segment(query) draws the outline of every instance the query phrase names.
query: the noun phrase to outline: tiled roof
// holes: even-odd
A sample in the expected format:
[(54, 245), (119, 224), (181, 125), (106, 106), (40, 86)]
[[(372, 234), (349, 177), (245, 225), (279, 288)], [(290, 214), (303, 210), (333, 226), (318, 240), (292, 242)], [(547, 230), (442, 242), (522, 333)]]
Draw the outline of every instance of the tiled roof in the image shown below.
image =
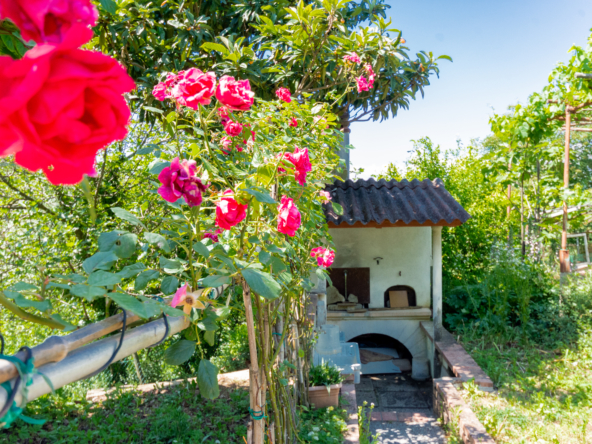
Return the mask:
[(457, 226), (465, 222), (471, 217), (457, 201), (448, 193), (441, 179), (419, 181), (415, 179), (410, 182), (406, 180), (399, 181), (393, 180), (387, 182), (384, 178), (377, 182), (373, 179), (353, 181), (349, 179), (345, 182), (337, 180), (334, 184), (325, 187), (331, 194), (333, 202), (340, 204), (343, 208), (343, 215), (337, 215), (330, 203), (324, 206), (326, 220), (330, 225), (353, 226), (363, 226), (373, 222), (373, 225), (395, 225)]

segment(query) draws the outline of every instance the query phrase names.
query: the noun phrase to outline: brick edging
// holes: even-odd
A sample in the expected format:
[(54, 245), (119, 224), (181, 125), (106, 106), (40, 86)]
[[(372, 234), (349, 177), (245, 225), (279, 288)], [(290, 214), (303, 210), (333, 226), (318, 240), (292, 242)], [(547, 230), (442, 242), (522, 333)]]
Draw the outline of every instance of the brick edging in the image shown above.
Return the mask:
[(457, 423), (459, 435), (465, 444), (474, 444), (478, 443), (487, 444), (495, 444), (494, 440), (487, 432), (474, 413), (463, 400), (454, 384), (455, 378), (446, 377), (433, 380), (434, 400), (434, 411), (446, 424)]

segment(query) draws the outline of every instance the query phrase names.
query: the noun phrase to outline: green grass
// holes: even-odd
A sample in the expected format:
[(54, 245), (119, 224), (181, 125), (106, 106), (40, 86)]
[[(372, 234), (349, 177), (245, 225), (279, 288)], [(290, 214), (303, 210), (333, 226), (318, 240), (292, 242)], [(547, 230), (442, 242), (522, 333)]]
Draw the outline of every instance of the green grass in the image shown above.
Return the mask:
[(556, 332), (551, 329), (536, 336), (523, 334), (520, 329), (508, 330), (502, 334), (489, 334), (469, 329), (459, 338), (467, 350), (494, 382), (497, 391), (493, 393), (480, 392), (474, 384), (467, 383), (461, 393), (497, 443), (592, 443), (592, 328), (582, 325), (572, 329), (573, 333), (568, 337), (562, 332)]
[[(26, 415), (48, 420), (43, 426), (30, 426), (19, 420), (9, 429), (0, 431), (0, 442), (24, 444), (69, 443), (83, 444), (90, 443), (171, 443), (242, 444), (247, 432), (249, 398), (247, 389), (232, 390), (221, 387), (221, 396), (215, 400), (207, 400), (200, 396), (195, 383), (190, 382), (169, 388), (163, 393), (132, 391), (116, 391), (110, 394), (105, 401), (95, 404), (88, 403), (84, 396), (86, 390), (79, 382), (67, 390), (61, 389), (54, 395), (45, 396), (27, 405)], [(302, 442), (320, 444), (341, 444), (346, 426), (344, 410), (330, 409), (302, 410), (298, 429)]]

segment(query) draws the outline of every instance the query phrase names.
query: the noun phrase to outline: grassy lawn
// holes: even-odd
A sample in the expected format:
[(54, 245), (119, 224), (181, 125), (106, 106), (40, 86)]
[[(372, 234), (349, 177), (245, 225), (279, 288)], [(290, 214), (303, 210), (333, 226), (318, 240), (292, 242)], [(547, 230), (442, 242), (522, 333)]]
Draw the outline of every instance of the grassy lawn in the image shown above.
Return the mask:
[(519, 331), (511, 331), (501, 335), (490, 335), (474, 332), (467, 332), (459, 338), (467, 350), (492, 379), (498, 391), (491, 393), (478, 391), (474, 384), (466, 384), (462, 394), (480, 420), (498, 443), (592, 443), (592, 327), (575, 328), (567, 339), (562, 333), (562, 340), (555, 340), (557, 333), (551, 329), (537, 338), (528, 337)]
[[(105, 401), (95, 404), (88, 403), (82, 396), (60, 390), (54, 395), (46, 396), (27, 405), (27, 415), (48, 419), (44, 426), (31, 426), (19, 421), (8, 430), (0, 431), (0, 442), (25, 444), (66, 443), (173, 443), (244, 444), (247, 430), (249, 398), (247, 389), (227, 389), (221, 386), (221, 397), (212, 401), (199, 396), (195, 382), (169, 387), (165, 392), (116, 391), (107, 396)], [(324, 409), (316, 411), (303, 411), (301, 415), (300, 434), (305, 443), (340, 444), (345, 428), (344, 414), (341, 410)]]

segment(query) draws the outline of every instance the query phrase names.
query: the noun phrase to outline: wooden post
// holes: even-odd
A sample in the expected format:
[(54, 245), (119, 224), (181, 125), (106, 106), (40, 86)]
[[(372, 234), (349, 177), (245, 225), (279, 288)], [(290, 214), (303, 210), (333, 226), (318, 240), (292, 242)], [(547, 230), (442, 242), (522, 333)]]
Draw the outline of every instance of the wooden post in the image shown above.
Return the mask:
[[(250, 357), (250, 364), (249, 368), (250, 378), (250, 408), (257, 414), (263, 414), (260, 386), (261, 381), (257, 351), (257, 345), (250, 288), (247, 283), (243, 279), (243, 297), (245, 309), (245, 314), (248, 333), (248, 338)], [(251, 419), (252, 429), (252, 444), (264, 444), (265, 419), (255, 420)]]
[[(511, 191), (512, 189), (511, 184), (508, 184), (507, 191), (508, 206), (507, 207), (507, 220), (509, 225), (508, 230), (509, 228), (508, 235), (508, 247), (509, 249), (512, 245), (512, 228), (510, 219), (511, 213)], [(511, 158), (508, 164), (508, 171), (510, 172), (511, 170)]]
[[(570, 272), (569, 253), (567, 249), (567, 233), (568, 213), (567, 200), (564, 200), (563, 205), (563, 221), (560, 256), (560, 273), (566, 273)], [(570, 144), (571, 116), (572, 108), (567, 104), (566, 109), (565, 140), (564, 169), (564, 190), (567, 194), (569, 187), (569, 166)]]
[(441, 340), (442, 316), (442, 227), (434, 226), (432, 229), (432, 289), (433, 299), (432, 303), (433, 311), (433, 359), (432, 378), (440, 378), (441, 365), (435, 344)]

